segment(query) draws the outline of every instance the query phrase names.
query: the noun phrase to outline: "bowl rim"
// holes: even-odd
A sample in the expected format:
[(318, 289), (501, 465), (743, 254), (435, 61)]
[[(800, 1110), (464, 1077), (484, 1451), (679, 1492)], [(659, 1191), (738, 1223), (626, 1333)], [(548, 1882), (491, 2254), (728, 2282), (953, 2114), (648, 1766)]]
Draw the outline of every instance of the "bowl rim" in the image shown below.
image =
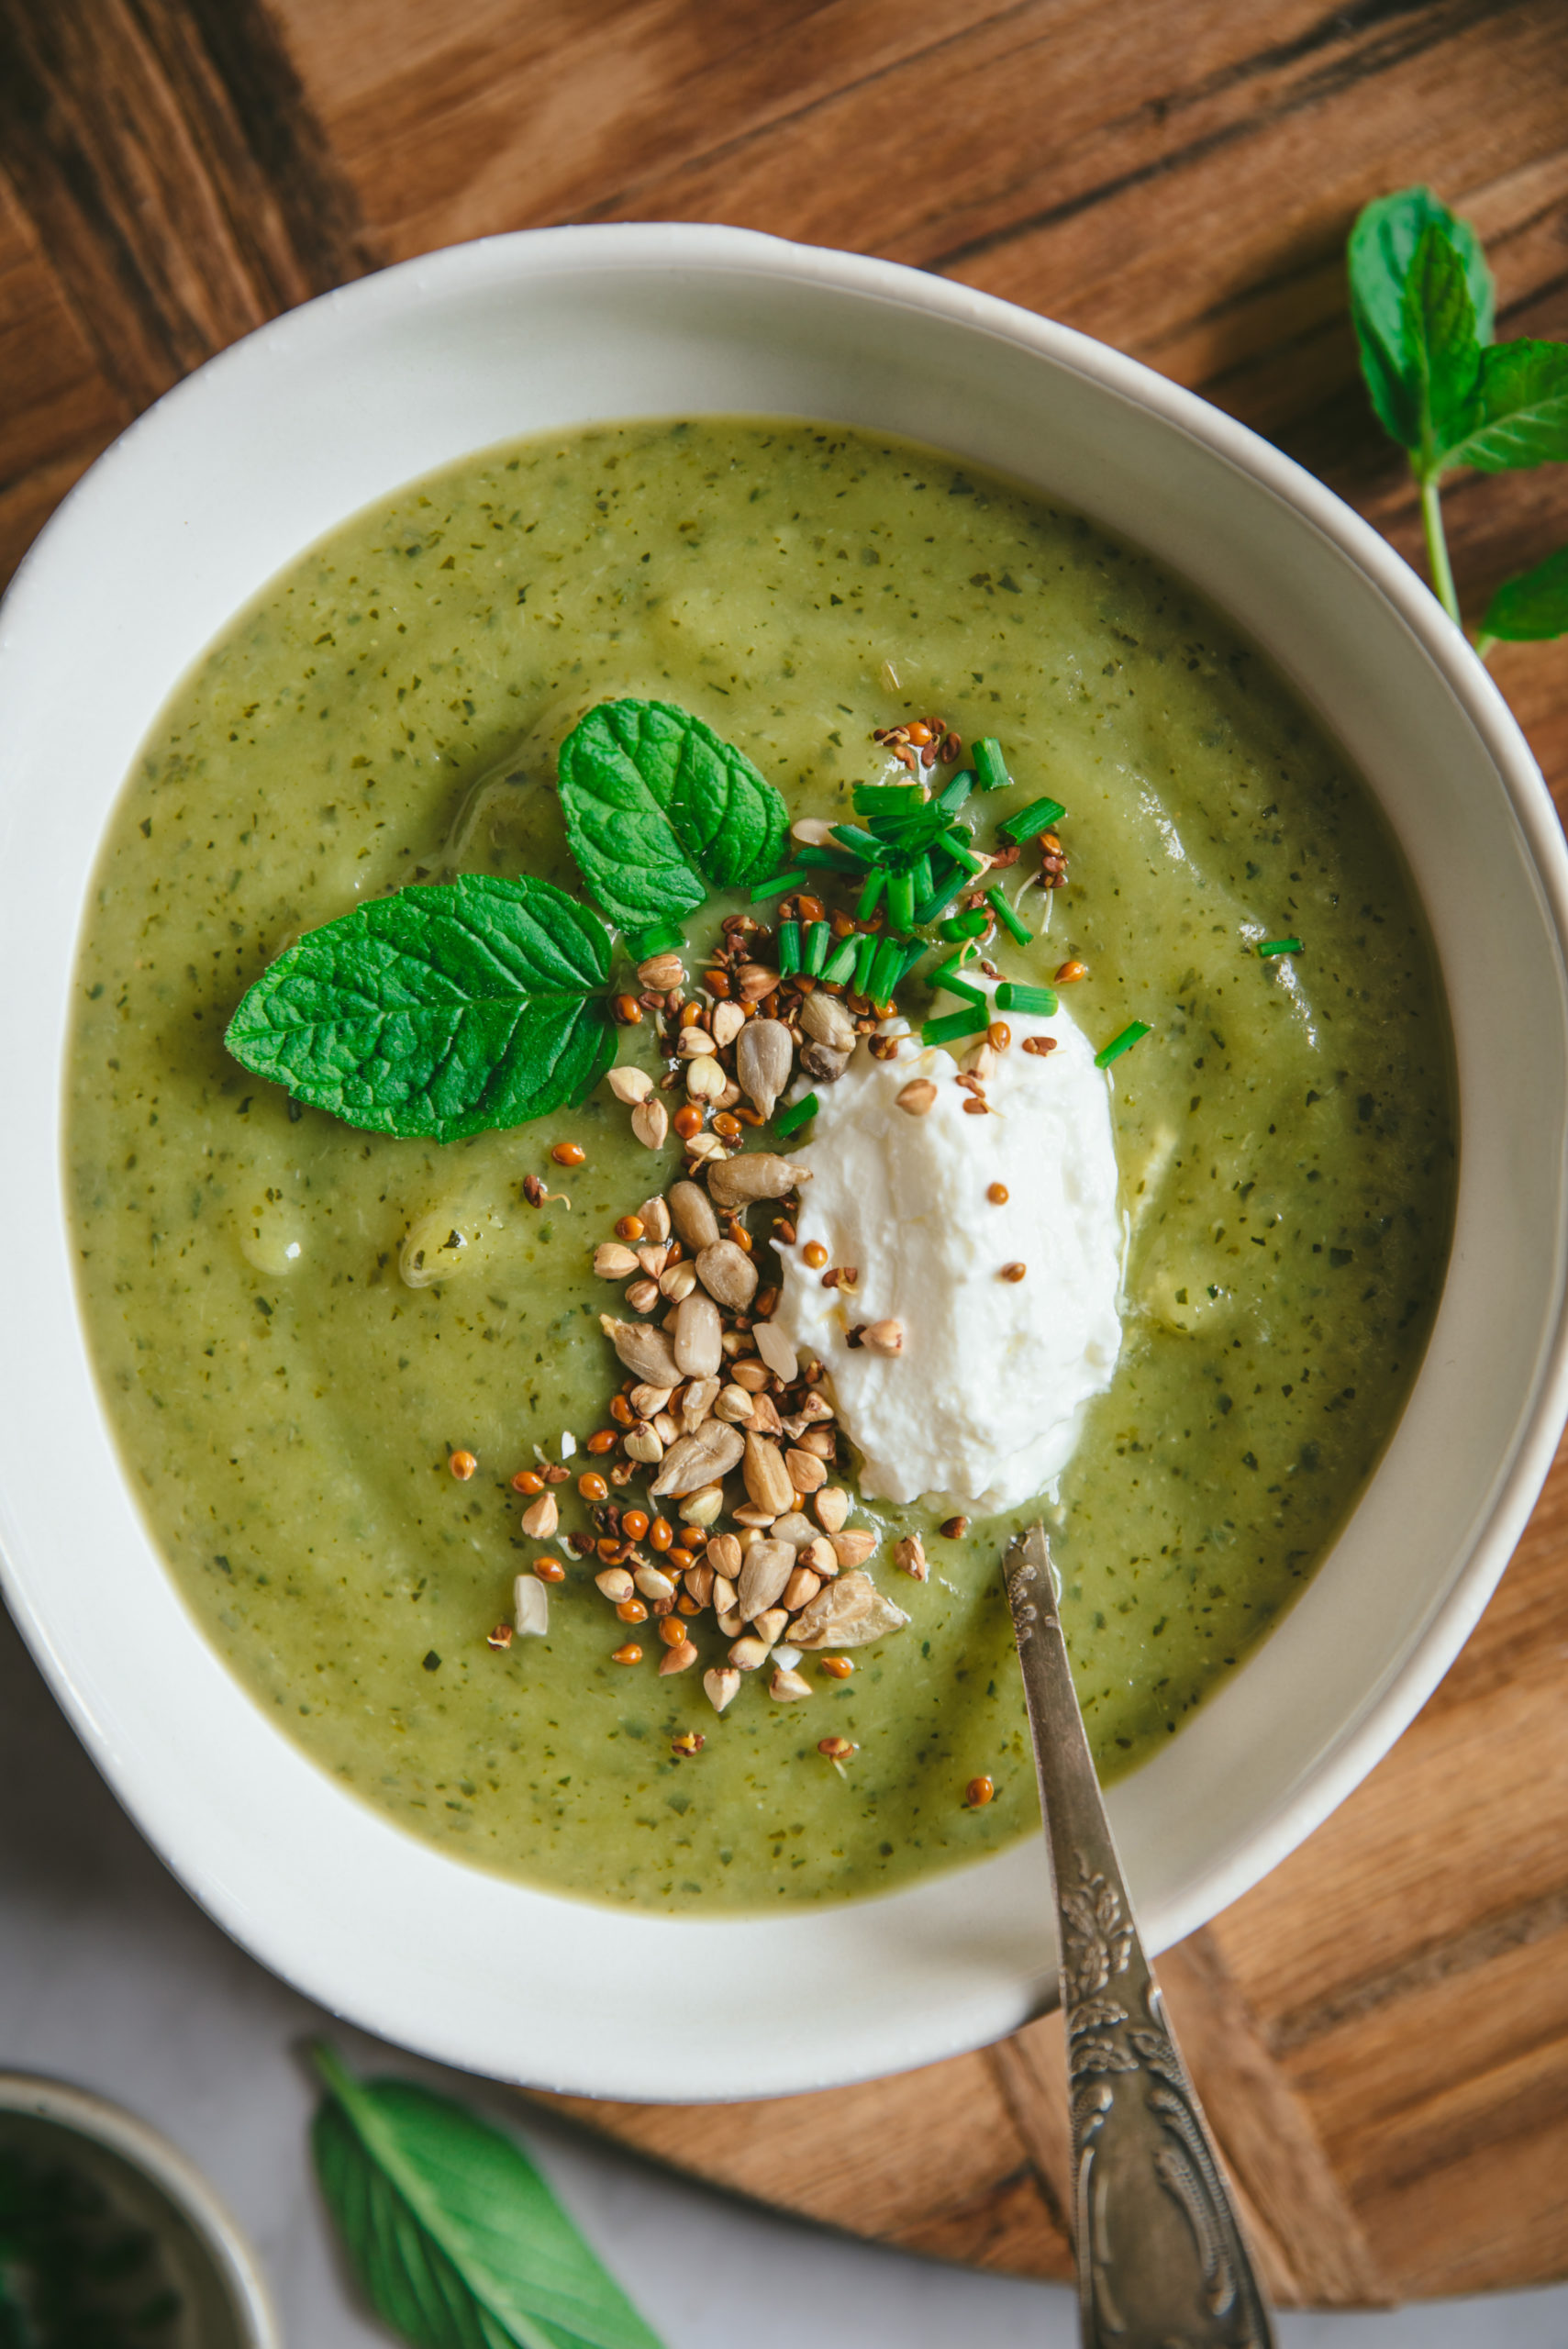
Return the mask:
[[(899, 264), (712, 224), (631, 223), (524, 230), (442, 249), (341, 287), (260, 328), (186, 378), (127, 430), (73, 489), (23, 561), (0, 621), (27, 607), (53, 546), (104, 474), (150, 433), (166, 434), (190, 405), (211, 397), (233, 371), (252, 367), (292, 338), (339, 332), (345, 310), (368, 323), (449, 288), (516, 287), (539, 279), (635, 267), (705, 276), (782, 280), (944, 318), (1016, 347), (1153, 417), (1268, 491), (1375, 589), (1421, 651), (1478, 737), (1516, 818), (1560, 959), (1568, 935), (1568, 850), (1540, 771), (1494, 679), (1418, 577), (1377, 532), (1315, 476), (1208, 402), (1096, 340), (998, 298)], [(1568, 1405), (1568, 1318), (1559, 1269), (1553, 1319), (1537, 1353), (1530, 1399), (1491, 1486), (1479, 1535), (1376, 1694), (1326, 1745), (1289, 1794), (1166, 1905), (1157, 1946), (1183, 1936), (1252, 1886), (1320, 1824), (1387, 1752), (1450, 1667), (1494, 1591), (1549, 1469)], [(147, 1827), (197, 1901), (285, 1977), (332, 2006), (346, 2002), (328, 1964), (245, 1909), (214, 1866)], [(0, 1574), (25, 1638), (88, 1751), (139, 1820), (159, 1808), (116, 1749), (10, 1563), (0, 1553)], [(356, 1996), (353, 2009), (387, 2035), (479, 2071), (487, 2062), (450, 2022), (410, 2032), (405, 2017)], [(929, 2063), (973, 2045), (974, 2038), (936, 2021), (902, 2061)], [(868, 2076), (890, 2067), (873, 2059), (861, 2071), (836, 2069), (835, 2080)], [(590, 2078), (585, 2093), (627, 2094), (626, 2087)], [(788, 2093), (786, 2087), (741, 2085), (728, 2094)], [(692, 2099), (714, 2094), (711, 2083), (684, 2089)]]
[(0, 2114), (36, 2118), (56, 2124), (118, 2156), (153, 2185), (187, 2222), (209, 2259), (215, 2277), (241, 2331), (245, 2349), (283, 2349), (283, 2341), (272, 2304), (254, 2254), (232, 2212), (209, 2181), (169, 2139), (138, 2115), (95, 2092), (59, 2079), (14, 2071), (0, 2071)]

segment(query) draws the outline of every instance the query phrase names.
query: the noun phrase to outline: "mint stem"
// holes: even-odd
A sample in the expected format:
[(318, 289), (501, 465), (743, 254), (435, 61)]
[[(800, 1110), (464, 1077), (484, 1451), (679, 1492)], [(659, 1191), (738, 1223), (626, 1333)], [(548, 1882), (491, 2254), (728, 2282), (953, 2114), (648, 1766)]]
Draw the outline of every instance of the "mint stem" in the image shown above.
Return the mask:
[(1448, 616), (1458, 625), (1462, 625), (1442, 520), (1438, 479), (1434, 473), (1420, 480), (1420, 500), (1429, 572), (1434, 589)]
[(1478, 633), (1473, 641), (1473, 649), (1478, 656), (1485, 662), (1487, 658), (1491, 651), (1499, 640), (1497, 637), (1483, 629)]

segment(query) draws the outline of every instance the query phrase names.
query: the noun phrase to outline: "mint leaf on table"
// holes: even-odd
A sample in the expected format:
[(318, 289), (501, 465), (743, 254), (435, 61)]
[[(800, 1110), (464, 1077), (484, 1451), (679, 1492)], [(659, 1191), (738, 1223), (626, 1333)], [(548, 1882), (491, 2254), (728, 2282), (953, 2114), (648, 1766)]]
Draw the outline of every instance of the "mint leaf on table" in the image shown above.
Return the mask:
[(313, 2149), (317, 2178), (359, 2280), (381, 2319), (418, 2349), (661, 2349), (661, 2344), (562, 2209), (537, 2169), (512, 2141), (461, 2106), (414, 2083), (390, 2079), (363, 2082), (351, 2076), (330, 2050), (318, 2046), (315, 2059), (329, 2090), (313, 2123)]
[(1529, 468), (1547, 462), (1568, 462), (1568, 345), (1525, 338), (1484, 350), (1473, 411), (1465, 429), (1446, 450), (1444, 462), (1488, 472)]
[(786, 804), (745, 756), (692, 714), (662, 702), (628, 699), (602, 704), (587, 713), (562, 743), (559, 759), (560, 792), (570, 849), (594, 897), (621, 928), (632, 932), (689, 914), (702, 904), (709, 889), (750, 885), (773, 874), (787, 831)]
[(1430, 470), (1440, 464), (1448, 450), (1463, 436), (1472, 418), (1482, 357), (1474, 311), (1462, 256), (1443, 224), (1431, 220), (1421, 233), (1406, 283), (1402, 301), (1403, 351), (1418, 437), (1412, 448), (1421, 468)]
[(1503, 584), (1494, 594), (1481, 626), (1481, 636), (1518, 641), (1548, 640), (1568, 633), (1568, 549), (1561, 550), (1530, 570)]
[[(1421, 451), (1435, 385), (1440, 407), (1447, 417), (1467, 348), (1492, 342), (1496, 299), (1491, 274), (1477, 234), (1427, 188), (1412, 188), (1365, 206), (1352, 228), (1348, 249), (1351, 307), (1367, 384), (1377, 417), (1393, 438), (1412, 452)], [(1452, 284), (1455, 269), (1468, 300), (1470, 315), (1468, 341)], [(1418, 347), (1409, 344), (1413, 328)]]
[(513, 1126), (585, 1097), (615, 1057), (616, 1035), (603, 995), (612, 957), (608, 935), (593, 911), (541, 880), (466, 875), (450, 884), (407, 887), (306, 933), (267, 969), (240, 1002), (225, 1037), (230, 1053), (253, 1074), (281, 1083), (296, 1098), (370, 1131), (446, 1142), (492, 1128)]

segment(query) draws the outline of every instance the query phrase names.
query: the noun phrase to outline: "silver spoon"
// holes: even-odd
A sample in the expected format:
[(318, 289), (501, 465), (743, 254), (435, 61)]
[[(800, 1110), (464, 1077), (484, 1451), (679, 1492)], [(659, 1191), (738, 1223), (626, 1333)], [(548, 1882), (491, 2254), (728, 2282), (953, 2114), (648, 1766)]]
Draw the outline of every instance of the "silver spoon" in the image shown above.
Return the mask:
[(1170, 2030), (1162, 2000), (1138, 1933), (1073, 1683), (1044, 1528), (1039, 1523), (1013, 1541), (1002, 1562), (1022, 1672), (1058, 1915), (1061, 1994), (1066, 2032), (1073, 2169), (1073, 2227), (1085, 2349), (1274, 2349), (1274, 2332), (1209, 2130)]

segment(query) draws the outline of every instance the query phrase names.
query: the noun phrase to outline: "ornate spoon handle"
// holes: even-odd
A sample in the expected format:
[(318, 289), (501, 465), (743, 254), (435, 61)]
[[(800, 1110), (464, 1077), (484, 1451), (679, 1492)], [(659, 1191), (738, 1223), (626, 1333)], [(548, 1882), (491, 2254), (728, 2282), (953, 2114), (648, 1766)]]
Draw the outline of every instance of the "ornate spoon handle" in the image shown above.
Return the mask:
[(1273, 2349), (1274, 2333), (1208, 2128), (1165, 2019), (1162, 2001), (1138, 1934), (1071, 1676), (1044, 1530), (1038, 1524), (1012, 1542), (1003, 1561), (1030, 1722), (1059, 1920), (1061, 1986), (1067, 2040), (1073, 2176), (1073, 2226), (1085, 2349)]

